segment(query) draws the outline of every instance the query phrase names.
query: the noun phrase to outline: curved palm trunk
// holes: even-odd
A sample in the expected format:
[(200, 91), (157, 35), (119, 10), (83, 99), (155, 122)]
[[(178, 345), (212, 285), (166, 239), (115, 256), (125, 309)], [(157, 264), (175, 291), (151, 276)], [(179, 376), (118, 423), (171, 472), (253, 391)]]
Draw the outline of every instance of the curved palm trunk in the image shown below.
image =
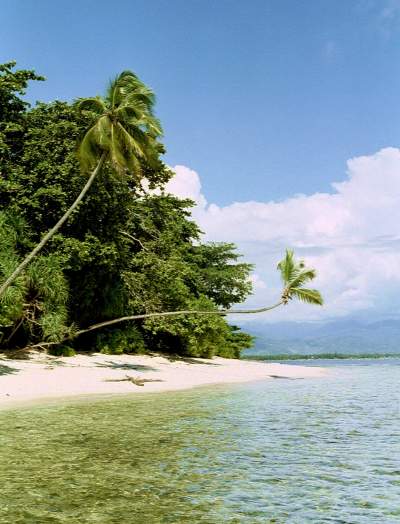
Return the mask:
[(58, 342), (41, 342), (27, 347), (31, 349), (36, 347), (44, 348), (62, 343), (77, 337), (82, 334), (90, 332), (101, 328), (110, 326), (121, 322), (148, 318), (159, 317), (173, 316), (185, 314), (208, 315), (247, 314), (260, 313), (274, 309), (286, 303), (282, 300), (274, 305), (262, 308), (247, 310), (232, 310), (228, 309), (226, 310), (208, 311), (186, 310), (143, 314), (121, 317), (120, 318), (95, 324), (85, 329), (77, 331), (71, 336), (69, 336)]
[(242, 314), (251, 314), (265, 312), (276, 308), (284, 304), (283, 300), (274, 305), (262, 308), (247, 310), (233, 310), (229, 309), (225, 310), (208, 311), (185, 310), (168, 312), (152, 313), (120, 317), (120, 318), (102, 322), (91, 326), (85, 329), (79, 331), (74, 334), (75, 337), (88, 332), (113, 325), (121, 322), (156, 317), (163, 317), (189, 314), (204, 315), (213, 315)]
[(54, 227), (47, 232), (40, 242), (27, 256), (23, 261), (0, 287), (0, 298), (10, 285), (19, 275), (44, 246), (48, 241), (61, 227), (80, 203), (91, 186), (102, 167), (106, 158), (106, 154), (104, 151), (98, 163), (98, 164), (90, 176), (78, 197), (67, 211)]

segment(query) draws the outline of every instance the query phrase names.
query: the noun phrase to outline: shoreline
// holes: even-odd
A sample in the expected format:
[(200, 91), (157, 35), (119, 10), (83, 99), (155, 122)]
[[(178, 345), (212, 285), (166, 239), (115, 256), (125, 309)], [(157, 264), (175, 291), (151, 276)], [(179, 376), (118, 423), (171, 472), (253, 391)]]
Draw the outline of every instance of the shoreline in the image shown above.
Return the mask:
[(0, 359), (0, 409), (46, 404), (59, 400), (102, 398), (109, 396), (177, 391), (207, 386), (236, 384), (276, 378), (298, 379), (323, 377), (327, 372), (325, 368), (244, 360), (228, 359), (217, 357), (210, 359), (186, 358), (173, 360), (160, 355), (109, 355), (96, 353), (89, 355), (79, 354), (72, 357), (55, 357), (39, 353), (32, 353), (30, 360)]

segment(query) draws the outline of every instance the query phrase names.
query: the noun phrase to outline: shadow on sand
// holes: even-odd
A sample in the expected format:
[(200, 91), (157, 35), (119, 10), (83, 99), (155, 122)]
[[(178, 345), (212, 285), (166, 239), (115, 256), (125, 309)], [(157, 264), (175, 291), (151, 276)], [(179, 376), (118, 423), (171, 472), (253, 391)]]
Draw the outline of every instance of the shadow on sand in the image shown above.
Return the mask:
[(14, 374), (18, 372), (19, 372), (19, 370), (15, 368), (12, 368), (12, 367), (0, 364), (0, 376), (5, 375)]
[(184, 357), (177, 355), (169, 355), (165, 354), (167, 355), (161, 355), (165, 358), (170, 362), (183, 362), (189, 364), (196, 364), (212, 366), (220, 366), (221, 364), (211, 362), (207, 361), (203, 361), (199, 358)]
[(118, 362), (108, 361), (110, 362), (101, 363), (97, 363), (95, 367), (99, 367), (120, 370), (124, 370), (145, 371), (157, 371), (159, 370), (150, 366), (135, 364), (120, 363)]

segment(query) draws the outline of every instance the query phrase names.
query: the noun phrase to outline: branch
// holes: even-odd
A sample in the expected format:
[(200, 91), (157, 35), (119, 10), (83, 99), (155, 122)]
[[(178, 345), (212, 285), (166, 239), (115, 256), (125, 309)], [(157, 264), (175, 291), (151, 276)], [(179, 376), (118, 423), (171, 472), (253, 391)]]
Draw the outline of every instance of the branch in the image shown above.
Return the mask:
[(148, 248), (145, 247), (141, 241), (141, 240), (124, 231), (121, 231), (119, 232), (133, 241), (137, 242), (141, 246), (143, 250), (148, 251)]

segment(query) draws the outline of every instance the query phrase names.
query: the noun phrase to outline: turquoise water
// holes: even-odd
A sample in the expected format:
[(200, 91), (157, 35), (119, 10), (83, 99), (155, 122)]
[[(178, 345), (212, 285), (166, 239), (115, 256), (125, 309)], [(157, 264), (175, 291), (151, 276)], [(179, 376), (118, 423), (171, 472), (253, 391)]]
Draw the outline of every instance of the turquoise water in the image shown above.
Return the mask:
[(400, 523), (400, 360), (386, 361), (348, 361), (331, 366), (328, 378), (307, 380), (273, 380), (238, 386), (203, 389), (184, 392), (47, 406), (0, 412), (0, 523), (28, 523), (128, 523), (239, 523)]

